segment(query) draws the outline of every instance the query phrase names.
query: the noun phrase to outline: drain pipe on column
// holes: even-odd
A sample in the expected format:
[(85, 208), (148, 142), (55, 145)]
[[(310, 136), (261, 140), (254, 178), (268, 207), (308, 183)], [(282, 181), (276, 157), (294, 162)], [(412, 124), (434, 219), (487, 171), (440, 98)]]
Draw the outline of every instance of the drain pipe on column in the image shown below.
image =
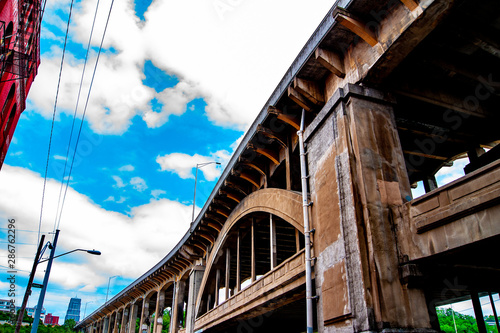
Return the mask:
[(307, 333), (313, 333), (313, 302), (312, 289), (311, 246), (310, 237), (311, 229), (310, 231), (308, 208), (311, 204), (308, 200), (307, 180), (306, 159), (306, 155), (304, 147), (304, 141), (303, 137), (304, 127), (305, 110), (303, 108), (302, 113), (300, 129), (297, 133), (299, 138), (300, 159), (301, 175), (301, 181), (303, 205), (304, 228), (305, 246), (306, 282), (306, 302), (307, 324)]

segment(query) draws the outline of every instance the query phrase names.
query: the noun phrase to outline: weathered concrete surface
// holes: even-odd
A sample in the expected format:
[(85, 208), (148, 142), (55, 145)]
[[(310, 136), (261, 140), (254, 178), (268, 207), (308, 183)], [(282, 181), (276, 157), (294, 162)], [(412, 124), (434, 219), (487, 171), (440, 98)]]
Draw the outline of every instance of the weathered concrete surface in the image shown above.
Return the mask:
[(500, 223), (498, 223), (498, 217), (500, 213), (500, 160), (472, 173), (419, 198), (407, 203), (399, 210), (398, 229), (398, 235), (402, 255), (406, 255), (409, 261), (420, 259), (451, 250), (489, 238), (500, 234)]
[[(316, 266), (316, 287), (323, 305), (318, 310), (318, 319), (324, 331), (351, 330), (355, 331), (376, 330), (384, 328), (417, 329), (430, 329), (424, 296), (422, 292), (408, 290), (399, 282), (398, 259), (396, 239), (392, 230), (391, 210), (403, 203), (403, 198), (410, 194), (407, 177), (391, 106), (386, 100), (373, 101), (375, 95), (384, 96), (374, 91), (350, 86), (344, 89), (346, 97), (324, 121), (308, 140), (310, 168), (315, 174), (311, 187), (315, 203), (320, 203), (313, 207), (314, 226), (320, 233), (315, 238), (315, 250), (319, 254)], [(337, 291), (332, 294), (332, 282), (336, 284)], [(336, 145), (329, 145), (334, 140)], [(325, 207), (324, 201), (330, 202)]]

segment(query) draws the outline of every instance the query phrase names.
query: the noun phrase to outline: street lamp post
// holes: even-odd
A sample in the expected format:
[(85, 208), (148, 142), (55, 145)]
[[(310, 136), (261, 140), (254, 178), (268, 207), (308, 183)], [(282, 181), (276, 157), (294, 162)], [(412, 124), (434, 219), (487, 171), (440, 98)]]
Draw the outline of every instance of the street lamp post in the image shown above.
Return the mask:
[(88, 301), (90, 302), (86, 302), (84, 310), (84, 314), (82, 319), (84, 319), (85, 318), (86, 310), (88, 304), (94, 302), (92, 301)]
[(39, 322), (47, 287), (50, 274), (51, 267), (52, 265), (53, 259), (77, 251), (85, 251), (90, 254), (97, 255), (101, 254), (99, 251), (93, 250), (76, 249), (59, 255), (58, 256), (54, 256), (55, 251), (60, 230), (56, 230), (55, 235), (53, 242), (50, 247), (51, 251), (48, 259), (43, 260), (39, 261), (39, 263), (43, 262), (48, 261), (47, 268), (46, 267), (43, 283), (38, 302), (31, 331), (31, 333), (37, 333)]
[(113, 276), (108, 279), (108, 285), (107, 290), (106, 299), (105, 303), (107, 303), (108, 299), (108, 296), (110, 284), (111, 279), (114, 278), (119, 277), (119, 275), (115, 275), (117, 276)]
[(222, 163), (218, 162), (213, 161), (209, 162), (208, 162), (196, 164), (195, 178), (194, 191), (193, 205), (192, 212), (192, 217), (190, 231), (191, 231), (192, 224), (194, 223), (194, 219), (196, 202), (195, 203), (196, 197), (197, 179), (198, 169), (199, 169), (205, 166), (212, 164), (220, 165)]

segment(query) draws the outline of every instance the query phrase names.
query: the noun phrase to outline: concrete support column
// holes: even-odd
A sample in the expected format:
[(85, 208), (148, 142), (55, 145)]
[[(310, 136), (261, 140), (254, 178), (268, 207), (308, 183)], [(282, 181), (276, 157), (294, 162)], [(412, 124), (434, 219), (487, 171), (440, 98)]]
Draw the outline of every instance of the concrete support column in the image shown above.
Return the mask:
[(155, 313), (155, 319), (153, 331), (155, 333), (161, 333), (163, 325), (163, 314), (165, 306), (165, 292), (160, 289), (157, 294), (157, 299)]
[(184, 306), (185, 281), (177, 281), (175, 284), (174, 297), (172, 307), (171, 328), (170, 333), (177, 333), (181, 326), (181, 321), (183, 316)]
[(219, 298), (220, 280), (220, 269), (217, 269), (216, 272), (215, 289), (215, 293), (214, 308), (216, 308), (219, 304)]
[(139, 327), (140, 331), (139, 333), (147, 333), (148, 331), (149, 326), (150, 322), (149, 317), (149, 299), (145, 299), (147, 298), (145, 296), (143, 303), (141, 315), (140, 323)]
[(130, 306), (129, 319), (127, 326), (127, 331), (126, 329), (125, 333), (135, 333), (136, 322), (138, 311), (138, 305), (134, 303), (133, 302)]
[(108, 332), (112, 333), (116, 333), (115, 331), (116, 321), (117, 313), (115, 312), (113, 312), (110, 317), (109, 328)]
[(400, 282), (399, 269), (398, 244), (394, 233), (395, 225), (400, 217), (398, 210), (411, 195), (411, 191), (393, 110), (394, 100), (385, 93), (365, 87), (350, 84), (332, 96), (338, 101), (329, 104), (333, 106), (321, 121), (306, 129), (307, 154), (312, 202), (313, 226), (316, 230), (314, 238), (316, 292), (319, 296), (318, 311), (318, 330), (324, 332), (334, 332), (341, 329), (359, 331), (377, 331), (385, 327), (406, 331), (431, 329), (424, 293), (420, 290), (408, 288)]
[(255, 245), (255, 219), (252, 218), (251, 227), (251, 282), (253, 283), (256, 279), (256, 268)]
[(103, 333), (107, 333), (109, 332), (110, 316), (112, 315), (107, 315), (109, 316), (106, 316), (103, 322)]
[(225, 277), (225, 300), (228, 300), (230, 296), (230, 290), (229, 286), (230, 282), (230, 268), (231, 270), (230, 263), (231, 258), (230, 247), (226, 248), (226, 258)]
[(270, 269), (273, 270), (277, 265), (277, 254), (276, 233), (276, 229), (275, 222), (274, 222), (272, 214), (270, 214), (270, 221), (269, 219), (270, 227)]
[(197, 299), (200, 287), (203, 277), (205, 269), (205, 266), (198, 265), (193, 268), (190, 274), (189, 281), (189, 287), (187, 308), (186, 319), (186, 333), (193, 333), (194, 331), (195, 322), (197, 310), (196, 299)]
[(236, 262), (237, 260), (236, 275), (236, 279), (235, 294), (239, 292), (241, 289), (241, 273), (240, 254), (241, 234), (240, 230), (238, 228), (237, 241), (237, 257)]
[(119, 333), (120, 329), (121, 320), (122, 314), (121, 312), (117, 311), (115, 315), (115, 319), (114, 324), (113, 333)]
[(129, 308), (130, 306), (123, 308), (123, 313), (121, 323), (120, 333), (127, 333), (127, 329), (129, 312)]

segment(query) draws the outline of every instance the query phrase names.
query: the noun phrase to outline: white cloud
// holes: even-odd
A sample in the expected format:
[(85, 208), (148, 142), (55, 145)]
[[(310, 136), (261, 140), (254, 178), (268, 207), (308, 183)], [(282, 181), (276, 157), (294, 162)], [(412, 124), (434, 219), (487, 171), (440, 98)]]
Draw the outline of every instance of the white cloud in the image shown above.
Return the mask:
[[(215, 161), (220, 163), (228, 160), (230, 156), (227, 151), (219, 151), (209, 156), (204, 156), (196, 154), (194, 155), (190, 155), (182, 153), (173, 153), (157, 157), (156, 162), (160, 165), (161, 171), (168, 171), (176, 174), (183, 179), (195, 178), (195, 172), (197, 164), (207, 163)], [(202, 172), (204, 177), (209, 181), (215, 180), (221, 173), (221, 168), (214, 163), (198, 168), (198, 172)]]
[[(318, 0), (313, 3), (306, 1), (264, 1), (228, 2), (224, 10), (216, 5), (221, 1), (166, 1), (154, 0), (145, 15), (146, 21), (142, 22), (135, 16), (133, 0), (115, 1), (104, 45), (106, 48), (113, 47), (116, 53), (107, 52), (101, 56), (86, 117), (95, 132), (117, 134), (127, 130), (132, 118), (138, 114), (151, 128), (162, 126), (171, 114), (179, 115), (186, 111), (186, 105), (195, 98), (202, 96), (207, 104), (206, 112), (210, 119), (218, 125), (233, 126), (243, 129), (250, 124), (311, 34), (332, 5), (332, 0)], [(37, 78), (30, 92), (31, 101), (38, 111), (48, 117), (52, 112), (60, 61), (60, 50), (55, 48), (43, 57)], [(84, 64), (67, 53), (58, 105), (67, 112), (73, 109), (82, 69)], [(97, 0), (83, 0), (73, 12), (72, 40), (86, 45)], [(180, 80), (178, 85), (158, 93), (143, 84), (143, 65), (149, 59), (167, 73), (176, 75)], [(99, 45), (111, 0), (102, 0), (92, 42), (93, 46)], [(94, 51), (88, 64), (82, 98), (85, 97), (96, 56)], [(45, 20), (63, 29), (65, 22), (51, 11), (45, 15)], [(154, 97), (164, 104), (159, 112), (152, 111), (150, 104)], [(56, 1), (52, 8), (67, 8), (68, 0)], [(54, 87), (50, 94), (47, 87)]]
[(120, 196), (119, 200), (118, 200), (115, 202), (119, 204), (124, 202), (128, 199), (122, 196)]
[(163, 190), (157, 189), (151, 191), (151, 195), (156, 199), (157, 199), (162, 195), (166, 194), (167, 192)]
[(105, 202), (115, 202), (116, 200), (114, 196), (110, 196), (103, 201)]
[[(130, 217), (119, 213), (107, 211), (95, 204), (87, 197), (75, 191), (70, 187), (68, 191), (57, 249), (57, 254), (77, 248), (96, 249), (103, 253), (98, 257), (88, 255), (82, 252), (72, 254), (54, 264), (51, 274), (51, 283), (56, 283), (69, 288), (83, 288), (90, 289), (105, 285), (109, 276), (120, 275), (125, 278), (137, 278), (160, 260), (178, 242), (189, 227), (191, 208), (178, 202), (165, 199), (153, 200), (149, 203), (132, 209)], [(4, 165), (0, 174), (0, 219), (15, 218), (17, 227), (23, 230), (38, 230), (40, 203), (40, 189), (44, 181), (40, 175), (22, 168)], [(17, 243), (18, 269), (30, 271), (33, 259), (20, 259), (24, 257), (32, 257), (36, 251), (37, 233), (33, 232), (18, 233)], [(44, 207), (42, 231), (52, 230), (60, 183), (49, 179), (47, 183)], [(43, 267), (39, 267), (37, 275), (43, 275)], [(66, 261), (68, 258), (79, 263)], [(47, 240), (51, 239), (52, 235), (47, 235)], [(22, 201), (23, 205), (15, 204)], [(25, 243), (33, 245), (20, 245)]]
[(105, 202), (114, 202), (119, 204), (124, 202), (128, 199), (122, 196), (117, 200), (116, 199), (114, 196), (110, 196), (103, 201)]
[(136, 170), (135, 169), (135, 167), (131, 165), (126, 165), (121, 167), (117, 170), (122, 171), (128, 171), (128, 172)]
[(114, 187), (121, 188), (125, 187), (126, 185), (123, 181), (119, 176), (113, 175), (112, 177), (114, 181), (115, 179), (116, 185), (114, 185)]
[(150, 128), (156, 128), (161, 126), (166, 123), (170, 115), (182, 115), (186, 110), (188, 103), (200, 95), (198, 89), (192, 84), (185, 82), (180, 82), (175, 87), (166, 89), (159, 93), (157, 96), (158, 101), (162, 103), (162, 108), (160, 112), (156, 112), (151, 110), (145, 112), (143, 119)]
[(148, 188), (146, 184), (145, 180), (139, 177), (133, 177), (132, 179), (131, 177), (130, 183), (134, 188), (136, 190), (140, 192), (142, 192), (146, 190)]
[(56, 155), (55, 155), (52, 157), (56, 160), (60, 160), (65, 161), (67, 160), (66, 156)]
[(449, 167), (443, 167), (437, 172), (435, 176), (439, 186), (442, 186), (451, 182), (463, 176), (464, 176), (464, 168), (469, 162), (468, 158), (463, 158), (454, 161), (453, 166)]

